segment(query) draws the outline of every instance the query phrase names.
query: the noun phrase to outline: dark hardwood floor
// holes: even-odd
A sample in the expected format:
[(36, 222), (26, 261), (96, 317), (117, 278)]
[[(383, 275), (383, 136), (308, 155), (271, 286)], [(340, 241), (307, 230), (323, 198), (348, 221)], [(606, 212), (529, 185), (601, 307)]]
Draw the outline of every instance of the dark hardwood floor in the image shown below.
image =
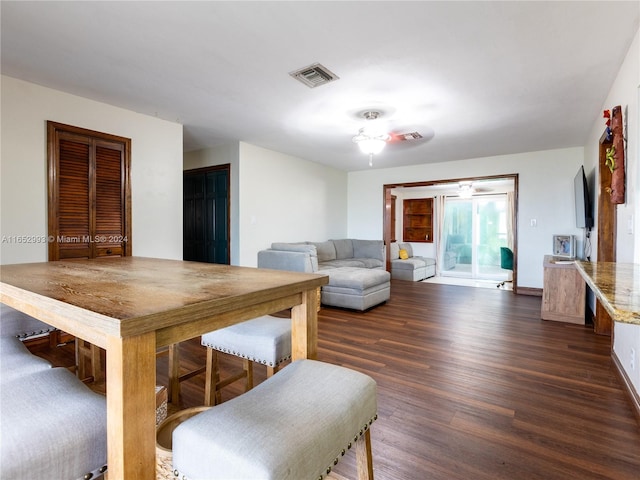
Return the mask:
[[(356, 369), (372, 376), (378, 383), (379, 418), (371, 427), (376, 480), (493, 480), (640, 479), (640, 427), (610, 358), (610, 338), (593, 334), (592, 328), (540, 320), (541, 297), (516, 295), (504, 290), (398, 281), (393, 281), (390, 301), (364, 313), (325, 307), (319, 312), (319, 359)], [(182, 384), (181, 407), (200, 405), (203, 397), (203, 374)], [(184, 369), (196, 367), (204, 361), (204, 350), (197, 339), (182, 345)], [(354, 479), (355, 455), (351, 451), (335, 468), (335, 473)], [(60, 353), (72, 351), (67, 347), (39, 353), (63, 365), (73, 360)], [(158, 358), (158, 382), (166, 385), (167, 357)], [(226, 388), (224, 399), (240, 393), (240, 384)], [(240, 364), (236, 358), (226, 358), (224, 369)], [(263, 367), (256, 367), (256, 380), (264, 379)]]

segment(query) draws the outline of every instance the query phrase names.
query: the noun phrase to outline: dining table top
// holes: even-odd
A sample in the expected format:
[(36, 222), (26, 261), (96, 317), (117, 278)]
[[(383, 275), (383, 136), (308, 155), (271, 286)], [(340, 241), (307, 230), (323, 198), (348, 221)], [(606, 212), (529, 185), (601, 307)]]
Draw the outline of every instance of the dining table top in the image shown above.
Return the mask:
[[(5, 265), (0, 267), (1, 294), (3, 303), (19, 308), (46, 322), (47, 318), (62, 323), (61, 329), (65, 328), (65, 317), (81, 315), (84, 323), (93, 332), (78, 332), (78, 336), (105, 349), (104, 335), (124, 337), (175, 326), (179, 323), (192, 322), (213, 312), (220, 314), (243, 305), (252, 305), (275, 296), (281, 297), (305, 289), (317, 288), (329, 282), (326, 275), (262, 269), (196, 262), (140, 257), (107, 257), (103, 258)], [(26, 299), (38, 297), (40, 307), (24, 305)], [(84, 330), (81, 325), (76, 325), (76, 329)]]

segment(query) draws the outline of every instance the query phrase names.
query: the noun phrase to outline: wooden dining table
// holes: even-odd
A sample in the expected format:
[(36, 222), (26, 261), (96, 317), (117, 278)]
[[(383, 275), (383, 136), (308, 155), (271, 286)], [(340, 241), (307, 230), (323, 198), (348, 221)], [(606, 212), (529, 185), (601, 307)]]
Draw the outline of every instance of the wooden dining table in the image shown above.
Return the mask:
[(106, 381), (108, 468), (110, 480), (155, 480), (155, 396), (157, 348), (177, 343), (223, 327), (263, 315), (291, 309), (293, 360), (317, 356), (317, 289), (329, 282), (326, 275), (138, 257), (110, 257), (95, 259), (4, 265), (0, 267), (0, 301), (12, 307), (106, 350)]

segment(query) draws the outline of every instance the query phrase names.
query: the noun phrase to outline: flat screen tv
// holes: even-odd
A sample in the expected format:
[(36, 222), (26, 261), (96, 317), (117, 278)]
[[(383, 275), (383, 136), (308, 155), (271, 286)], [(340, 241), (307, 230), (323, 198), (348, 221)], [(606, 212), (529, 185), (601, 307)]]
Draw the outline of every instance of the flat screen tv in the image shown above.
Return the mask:
[(589, 194), (587, 181), (583, 166), (581, 166), (576, 174), (574, 178), (574, 196), (575, 202), (576, 224), (576, 228), (585, 228), (589, 229), (593, 227), (593, 213)]

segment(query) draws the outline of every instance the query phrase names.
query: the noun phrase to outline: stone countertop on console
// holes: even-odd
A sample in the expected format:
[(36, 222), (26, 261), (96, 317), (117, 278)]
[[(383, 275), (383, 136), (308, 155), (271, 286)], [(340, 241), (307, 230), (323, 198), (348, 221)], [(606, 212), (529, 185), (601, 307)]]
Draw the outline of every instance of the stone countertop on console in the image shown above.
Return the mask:
[(640, 325), (640, 264), (607, 262), (593, 262), (575, 261), (576, 267), (614, 321), (624, 323), (636, 324)]

